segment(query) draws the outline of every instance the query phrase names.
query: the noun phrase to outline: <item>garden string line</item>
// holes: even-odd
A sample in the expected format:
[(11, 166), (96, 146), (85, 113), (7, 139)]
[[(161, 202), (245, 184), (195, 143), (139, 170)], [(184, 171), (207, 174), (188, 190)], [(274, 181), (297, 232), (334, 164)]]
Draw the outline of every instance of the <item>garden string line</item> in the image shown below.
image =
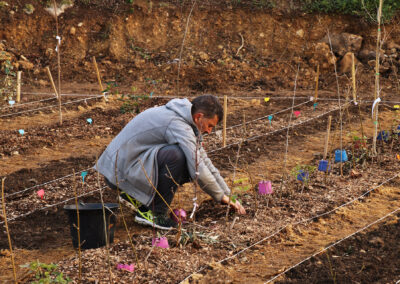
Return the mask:
[[(6, 197), (8, 197), (16, 195), (47, 184), (64, 179), (65, 178), (72, 176), (72, 174), (70, 174), (65, 176), (34, 186), (17, 192), (16, 192), (6, 195)], [(289, 127), (285, 127), (272, 131), (271, 131), (261, 135), (251, 137), (245, 140), (246, 141), (251, 141), (259, 138), (265, 136), (287, 129)], [(327, 114), (331, 112), (333, 112), (337, 110), (337, 108), (330, 111), (323, 113), (318, 116), (309, 119), (294, 125), (289, 126), (293, 128), (297, 126), (305, 123), (318, 118)], [(225, 147), (218, 148), (207, 152), (207, 153), (211, 153), (239, 144), (237, 143), (233, 143), (231, 144), (230, 144)], [(79, 172), (87, 171), (93, 168), (87, 168), (89, 169), (82, 170)], [(266, 117), (262, 117), (254, 120), (252, 121), (256, 121)], [(288, 109), (286, 109), (275, 113), (276, 114), (284, 111)], [(238, 127), (242, 125), (237, 125), (235, 126), (228, 128)]]
[[(65, 203), (71, 200), (75, 199), (75, 196), (73, 197), (60, 202), (42, 207), (39, 208), (35, 210), (25, 213), (9, 219), (7, 219), (8, 222), (13, 221), (19, 218), (24, 217), (25, 217), (34, 213), (41, 210), (51, 208)], [(77, 197), (77, 198), (92, 194), (98, 191), (100, 191), (106, 188), (108, 186), (105, 186), (99, 189), (96, 189), (80, 195), (78, 196)], [(3, 224), (4, 222), (5, 221), (1, 221), (0, 224)]]
[[(58, 98), (56, 97), (51, 97), (53, 98), (48, 98), (39, 100), (31, 101), (23, 103), (19, 103), (15, 104), (12, 106), (11, 105), (0, 108), (0, 110), (2, 109), (11, 108), (15, 108), (23, 106), (30, 104), (38, 103), (50, 100), (54, 100)], [(88, 98), (98, 96), (97, 94), (78, 94), (73, 93), (69, 94), (61, 94), (61, 96), (64, 96), (69, 97), (67, 96), (75, 97), (73, 96), (80, 97), (86, 97)], [(53, 93), (37, 93), (25, 92), (21, 92), (21, 94), (48, 95), (56, 95)]]
[[(51, 180), (41, 184), (33, 186), (17, 192), (11, 193), (5, 196), (6, 197), (10, 197), (18, 194), (23, 193), (32, 189), (51, 183), (55, 181), (58, 181), (71, 176), (74, 174), (70, 174), (53, 180)], [(263, 119), (269, 116), (264, 116), (248, 122), (246, 122), (246, 124), (249, 123)], [(286, 109), (285, 109), (272, 114), (273, 115), (275, 115), (288, 110), (292, 108), (291, 107)], [(226, 129), (231, 129), (233, 128), (242, 126), (244, 124), (237, 124), (239, 125), (235, 125), (228, 128)], [(297, 105), (295, 107), (301, 106), (302, 105), (308, 103), (308, 101)], [(89, 170), (93, 168), (87, 168), (89, 169), (82, 170), (77, 173), (80, 173)], [(1, 197), (0, 199), (1, 201)]]
[[(284, 127), (259, 135), (248, 138), (243, 141), (252, 141), (262, 137), (270, 135), (281, 131), (289, 128), (293, 128), (299, 125), (306, 123), (310, 121), (326, 115), (329, 113), (339, 110), (339, 108), (335, 108), (335, 109), (323, 113), (317, 116), (310, 118), (306, 120), (290, 126)], [(231, 144), (224, 146), (226, 147), (222, 147), (212, 150), (211, 150), (206, 153), (211, 153), (227, 148), (229, 148), (235, 145), (237, 145), (240, 143), (233, 143)]]
[(55, 100), (57, 98), (49, 98), (45, 99), (33, 101), (22, 103), (18, 103), (11, 106), (12, 105), (10, 105), (0, 108), (0, 110), (10, 108), (15, 108), (23, 106), (30, 104), (38, 103), (51, 100)]
[[(263, 99), (268, 96), (271, 100), (285, 100), (290, 99), (293, 97), (281, 96), (271, 96), (270, 94), (266, 94), (262, 96), (228, 96), (228, 98), (233, 99)], [(88, 97), (99, 96), (96, 94), (70, 93), (62, 94), (60, 96), (86, 96)], [(21, 92), (21, 94), (42, 95), (50, 95), (55, 96), (55, 93), (39, 92)], [(169, 99), (177, 98), (181, 98), (183, 97), (169, 96), (156, 95), (152, 95), (148, 98), (171, 98)], [(318, 97), (318, 101), (338, 101), (338, 98), (322, 98)], [(312, 100), (314, 96), (296, 96), (297, 99), (305, 99)], [(381, 103), (387, 103), (400, 104), (400, 101), (382, 100)], [(363, 102), (372, 103), (375, 101), (373, 100), (363, 100)], [(278, 93), (291, 93), (292, 90), (288, 91), (282, 91)], [(223, 96), (219, 95), (214, 96), (223, 100)], [(345, 99), (345, 97), (341, 97), (341, 101)], [(14, 107), (15, 107), (22, 104), (15, 104)]]
[[(266, 118), (270, 115), (276, 116), (275, 115), (280, 113), (285, 112), (293, 108), (294, 107), (298, 107), (308, 103), (310, 101), (306, 101), (304, 102), (294, 106), (288, 107), (290, 108), (283, 109), (274, 113), (261, 117), (255, 119), (250, 121), (245, 122), (246, 125), (256, 121), (261, 120)], [(232, 126), (226, 128), (226, 130), (231, 129), (238, 127), (243, 126), (243, 123), (240, 124)], [(213, 132), (213, 134), (215, 133), (217, 132)]]
[[(294, 226), (298, 225), (302, 223), (307, 223), (324, 216), (332, 213), (343, 207), (344, 207), (358, 200), (363, 198), (366, 195), (378, 188), (397, 177), (400, 175), (400, 172), (388, 179), (383, 181), (382, 183), (372, 188), (366, 192), (359, 196), (331, 210), (317, 215), (309, 218), (308, 219), (299, 221), (292, 224), (288, 224), (279, 229), (273, 233), (260, 240), (253, 244), (243, 249), (231, 256), (230, 256), (218, 261), (217, 263), (221, 263), (234, 258), (240, 254), (261, 243), (273, 237), (288, 227), (289, 225)], [(182, 283), (188, 279), (195, 274), (196, 274), (202, 271), (208, 267), (208, 265), (206, 265), (201, 268), (188, 276), (179, 283)]]
[(364, 227), (349, 235), (324, 248), (320, 250), (308, 257), (289, 268), (270, 279), (264, 284), (269, 283), (279, 277), (296, 267), (315, 256), (335, 246), (345, 240), (367, 229), (373, 225), (380, 222), (399, 211), (400, 211), (400, 208), (398, 208), (393, 211), (373, 222)]
[[(290, 108), (283, 109), (274, 113), (269, 114), (269, 115), (263, 116), (247, 122), (231, 126), (226, 128), (226, 130), (227, 130), (243, 126), (244, 125), (246, 125), (256, 121), (262, 120), (269, 117), (270, 115), (275, 116), (277, 114), (279, 114), (287, 111), (291, 109), (292, 109), (292, 107), (288, 107)], [(220, 130), (216, 131), (215, 131), (210, 134), (207, 134), (207, 133), (203, 135), (204, 137), (214, 135), (219, 131), (222, 131)], [(303, 105), (309, 102), (310, 101), (306, 101), (295, 106), (293, 107), (298, 107)]]
[[(58, 181), (71, 176), (74, 174), (70, 174), (65, 176), (52, 180), (46, 182), (38, 185), (33, 186), (17, 192), (11, 193), (5, 196), (6, 197), (10, 197), (18, 194), (23, 193), (32, 189), (51, 183), (55, 181)], [(252, 122), (260, 120), (268, 116), (264, 116), (248, 122), (246, 122), (246, 124)], [(285, 129), (284, 127), (283, 129), (279, 129), (262, 135), (260, 136), (268, 135), (281, 130)], [(292, 107), (273, 113), (273, 115), (286, 111), (291, 108)], [(231, 129), (235, 127), (239, 127), (243, 125), (241, 124), (233, 126), (232, 126), (226, 129)], [(206, 152), (209, 153), (214, 152), (222, 149), (224, 148), (220, 148)], [(87, 169), (79, 171), (78, 173), (92, 169), (92, 167)], [(308, 103), (308, 101), (297, 105), (295, 106), (297, 107), (306, 103)], [(226, 147), (231, 146), (236, 144), (231, 144), (226, 146)], [(256, 137), (252, 137), (248, 139), (257, 138), (258, 138), (258, 136)], [(298, 125), (302, 123), (300, 123), (292, 126), (293, 127)], [(323, 113), (322, 115), (326, 114), (327, 113)], [(307, 122), (308, 121), (304, 121), (303, 123)], [(331, 110), (334, 111), (336, 110)], [(319, 117), (314, 117), (317, 118)]]
[[(77, 100), (64, 103), (62, 105), (70, 104), (96, 98), (103, 97), (103, 95), (85, 94), (62, 94), (62, 96), (82, 96), (86, 97), (85, 99)], [(47, 106), (39, 108), (18, 112), (1, 115), (0, 117), (6, 117), (24, 113), (32, 112), (38, 110), (55, 107), (59, 105), (50, 105), (52, 106)], [(38, 103), (44, 101), (56, 99), (57, 98), (51, 98), (35, 101), (19, 104), (12, 106), (7, 106), (0, 109), (13, 108), (30, 104)], [(180, 98), (173, 96), (152, 96), (148, 98), (166, 99), (169, 98), (169, 99)], [(262, 99), (266, 97), (264, 96), (262, 97), (231, 97), (231, 99)], [(392, 104), (400, 104), (400, 101), (381, 100), (381, 103)], [(280, 100), (278, 99), (286, 100), (291, 99), (291, 97), (270, 97), (270, 100)], [(318, 98), (319, 101), (338, 101), (338, 99), (330, 98)], [(306, 99), (312, 101), (313, 97), (304, 97), (297, 96), (296, 99)], [(374, 101), (367, 100), (362, 103), (373, 103)], [(215, 96), (219, 98), (224, 98), (219, 96)], [(46, 94), (45, 92), (40, 94)]]
[[(12, 113), (3, 115), (0, 116), (1, 119), (1, 117), (5, 117), (12, 116), (18, 114), (26, 113), (35, 111), (50, 108), (57, 107), (59, 106), (58, 104), (56, 105), (46, 106), (34, 109)], [(93, 99), (101, 98), (104, 96), (102, 95), (96, 95), (98, 96), (88, 97), (90, 98), (79, 99), (63, 103), (61, 105), (73, 104), (78, 102), (85, 101)]]
[[(5, 198), (7, 198), (15, 195), (20, 194), (33, 189), (39, 187), (46, 185), (55, 181), (58, 181), (64, 179), (68, 177), (73, 176), (73, 174), (71, 174), (55, 179), (51, 180), (41, 184), (33, 186), (17, 192), (11, 193), (5, 196)], [(90, 168), (83, 170), (82, 170), (76, 173), (81, 173), (85, 171), (88, 171), (94, 168), (91, 167)], [(3, 199), (1, 198), (0, 198), (1, 201)]]

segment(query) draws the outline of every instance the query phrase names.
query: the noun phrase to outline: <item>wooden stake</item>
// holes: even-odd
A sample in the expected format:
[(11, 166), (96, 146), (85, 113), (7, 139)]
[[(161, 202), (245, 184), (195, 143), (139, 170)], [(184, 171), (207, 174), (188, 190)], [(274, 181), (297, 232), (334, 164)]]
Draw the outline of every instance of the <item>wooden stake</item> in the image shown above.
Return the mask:
[(224, 95), (224, 105), (223, 122), (223, 147), (226, 147), (226, 130), (227, 114), (227, 97), (228, 96)]
[(325, 140), (324, 152), (323, 159), (326, 160), (328, 149), (330, 133), (331, 126), (332, 116), (330, 116), (328, 117), (327, 130)]
[(100, 74), (96, 60), (95, 56), (93, 56), (92, 59), (93, 63), (96, 73), (98, 81), (99, 86), (99, 90), (103, 95), (104, 100), (107, 102), (108, 100), (106, 96), (105, 95), (104, 89), (102, 84)]
[(9, 244), (11, 260), (13, 269), (14, 282), (17, 284), (16, 268), (15, 267), (14, 256), (13, 252), (11, 239), (8, 226), (6, 212), (6, 208), (4, 192), (4, 186), (5, 176), (2, 180), (2, 208), (4, 221)]
[[(379, 96), (379, 91), (380, 93), (379, 86), (379, 68), (380, 70), (379, 61), (380, 55), (381, 27), (381, 22), (382, 8), (383, 0), (380, 0), (377, 18), (378, 24), (377, 37), (376, 50), (376, 54), (375, 75), (375, 81), (374, 100), (376, 100)], [(376, 144), (378, 128), (378, 105), (376, 105), (375, 114), (373, 118), (374, 127), (373, 146), (373, 155), (376, 156), (377, 154), (376, 148)]]
[(356, 82), (355, 65), (355, 57), (353, 52), (352, 54), (352, 79), (353, 89), (352, 87), (353, 98), (354, 104), (357, 104), (356, 95)]
[(46, 67), (47, 73), (54, 91), (58, 99), (59, 103), (59, 107), (60, 125), (62, 125), (62, 118), (61, 101), (61, 96), (58, 92), (56, 86), (55, 86), (53, 78), (50, 70), (49, 67)]
[(16, 92), (17, 90), (17, 95), (16, 102), (19, 103), (21, 98), (21, 75), (22, 71), (18, 71), (17, 74), (17, 87)]
[(317, 102), (318, 96), (319, 80), (319, 63), (317, 66), (317, 73), (315, 81), (316, 81), (315, 94), (314, 102)]

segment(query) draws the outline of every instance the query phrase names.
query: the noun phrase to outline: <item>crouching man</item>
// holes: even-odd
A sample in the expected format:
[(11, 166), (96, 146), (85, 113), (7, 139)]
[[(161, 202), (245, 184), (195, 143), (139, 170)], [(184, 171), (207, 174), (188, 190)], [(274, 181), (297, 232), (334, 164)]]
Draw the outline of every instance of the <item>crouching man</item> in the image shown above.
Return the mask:
[[(230, 190), (218, 171), (207, 156), (201, 145), (202, 133), (210, 133), (223, 116), (223, 109), (217, 98), (211, 95), (202, 95), (190, 101), (186, 99), (173, 99), (163, 106), (150, 108), (133, 118), (111, 142), (101, 156), (95, 168), (104, 175), (107, 183), (111, 188), (116, 189), (117, 185), (122, 192), (120, 196), (120, 201), (129, 206), (136, 212), (135, 221), (141, 224), (148, 225), (167, 230), (177, 226), (168, 216), (168, 207), (165, 202), (171, 203), (177, 188), (176, 182), (181, 185), (192, 180), (197, 180), (200, 187), (217, 202), (229, 204), (241, 214), (247, 213), (239, 201), (233, 202), (229, 200)], [(162, 197), (154, 190), (153, 185)]]

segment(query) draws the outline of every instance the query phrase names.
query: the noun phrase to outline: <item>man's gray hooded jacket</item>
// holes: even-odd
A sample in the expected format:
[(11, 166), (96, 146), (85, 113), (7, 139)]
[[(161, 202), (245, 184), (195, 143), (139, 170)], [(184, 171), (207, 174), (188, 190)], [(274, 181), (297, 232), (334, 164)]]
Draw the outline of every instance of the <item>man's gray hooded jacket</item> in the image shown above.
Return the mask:
[[(198, 131), (192, 119), (191, 110), (192, 105), (188, 99), (173, 99), (163, 106), (149, 109), (141, 113), (131, 120), (113, 140), (98, 160), (96, 169), (116, 186), (118, 180), (119, 188), (135, 198), (143, 204), (149, 206), (155, 194), (154, 190), (146, 177), (147, 175), (155, 187), (157, 187), (158, 176), (157, 155), (159, 149), (167, 145), (178, 144), (185, 154), (189, 173), (192, 180), (196, 179), (196, 157), (198, 161), (197, 172), (199, 186), (219, 203), (224, 195), (229, 195), (230, 190), (216, 168), (214, 166), (197, 140)], [(199, 149), (196, 155), (196, 147)], [(117, 173), (117, 180), (114, 174)]]

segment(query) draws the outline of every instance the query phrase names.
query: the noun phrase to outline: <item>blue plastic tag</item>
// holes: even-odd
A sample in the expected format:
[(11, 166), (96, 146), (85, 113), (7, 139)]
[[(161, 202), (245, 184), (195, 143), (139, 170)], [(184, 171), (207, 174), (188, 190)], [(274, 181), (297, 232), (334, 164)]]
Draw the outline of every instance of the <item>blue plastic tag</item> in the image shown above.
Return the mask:
[(85, 176), (86, 176), (88, 172), (87, 171), (83, 171), (81, 174), (82, 180), (82, 182), (84, 182)]

